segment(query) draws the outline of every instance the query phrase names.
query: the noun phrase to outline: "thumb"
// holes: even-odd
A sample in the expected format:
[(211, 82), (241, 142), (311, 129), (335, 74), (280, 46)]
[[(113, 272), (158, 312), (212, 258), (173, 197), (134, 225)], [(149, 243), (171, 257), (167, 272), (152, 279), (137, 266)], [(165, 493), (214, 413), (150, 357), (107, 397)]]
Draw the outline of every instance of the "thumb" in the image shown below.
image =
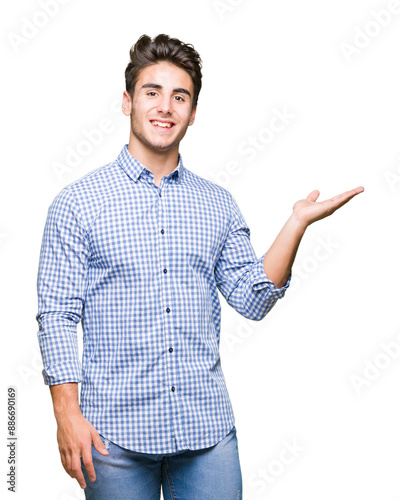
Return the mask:
[(316, 201), (320, 194), (321, 193), (317, 190), (314, 190), (308, 195), (306, 199), (314, 202)]
[(107, 449), (105, 447), (98, 433), (97, 432), (92, 434), (92, 439), (95, 449), (100, 453), (104, 455), (108, 455), (109, 453)]

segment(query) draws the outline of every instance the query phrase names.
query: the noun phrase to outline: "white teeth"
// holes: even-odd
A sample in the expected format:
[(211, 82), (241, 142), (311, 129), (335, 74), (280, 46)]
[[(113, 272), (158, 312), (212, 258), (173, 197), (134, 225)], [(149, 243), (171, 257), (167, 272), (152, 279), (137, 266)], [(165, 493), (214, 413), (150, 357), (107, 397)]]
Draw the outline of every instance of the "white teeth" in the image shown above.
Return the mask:
[(166, 128), (171, 128), (172, 126), (172, 124), (170, 123), (166, 123), (157, 121), (153, 121), (152, 123), (159, 126)]

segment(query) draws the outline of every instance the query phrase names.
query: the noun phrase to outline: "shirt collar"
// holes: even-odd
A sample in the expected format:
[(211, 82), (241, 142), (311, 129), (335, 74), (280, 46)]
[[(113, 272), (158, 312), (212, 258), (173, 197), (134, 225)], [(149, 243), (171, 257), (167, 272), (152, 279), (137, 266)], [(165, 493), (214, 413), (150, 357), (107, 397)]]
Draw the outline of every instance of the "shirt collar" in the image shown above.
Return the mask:
[[(121, 167), (127, 174), (130, 177), (136, 182), (144, 170), (150, 170), (146, 166), (141, 163), (135, 158), (131, 155), (128, 149), (128, 144), (125, 144), (117, 158), (117, 161)], [(170, 177), (177, 182), (180, 183), (183, 181), (185, 170), (185, 168), (183, 164), (181, 155), (178, 152), (178, 163), (176, 167), (167, 177)]]

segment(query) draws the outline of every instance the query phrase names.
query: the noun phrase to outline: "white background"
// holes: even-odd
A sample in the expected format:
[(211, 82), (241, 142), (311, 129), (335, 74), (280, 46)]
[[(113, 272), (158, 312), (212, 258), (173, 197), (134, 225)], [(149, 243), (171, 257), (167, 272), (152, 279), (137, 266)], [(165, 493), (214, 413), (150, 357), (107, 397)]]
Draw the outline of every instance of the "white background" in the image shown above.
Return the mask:
[[(398, 315), (399, 249), (398, 223), (400, 184), (400, 126), (399, 73), (400, 13), (380, 16), (382, 28), (372, 14), (398, 6), (399, 2), (359, 0), (270, 0), (220, 0), (218, 9), (215, 1), (63, 1), (49, 18), (41, 1), (22, 0), (2, 3), (1, 85), (2, 149), (0, 215), (2, 374), (1, 421), (1, 496), (7, 493), (6, 402), (7, 386), (16, 386), (18, 401), (18, 483), (16, 496), (22, 499), (61, 500), (84, 499), (83, 491), (63, 470), (59, 456), (49, 388), (43, 383), (36, 331), (36, 278), (40, 246), (48, 206), (62, 187), (92, 170), (115, 159), (129, 137), (129, 121), (119, 110), (130, 46), (144, 33), (154, 36), (163, 32), (193, 44), (203, 59), (203, 83), (195, 125), (189, 129), (180, 149), (186, 168), (227, 188), (234, 195), (251, 230), (251, 239), (258, 258), (265, 253), (291, 212), (293, 203), (319, 188), (323, 200), (362, 184), (365, 190), (329, 218), (309, 226), (297, 254), (293, 287), (262, 322), (247, 321), (226, 304), (222, 296), (221, 360), (235, 414), (245, 498), (252, 500), (334, 499), (399, 500), (400, 494), (399, 320)], [(105, 118), (112, 130), (61, 178), (55, 174), (54, 163), (66, 164), (67, 151), (76, 150), (87, 132), (97, 128)], [(265, 134), (275, 110), (285, 110), (293, 117), (251, 160), (237, 148), (250, 137)], [(298, 451), (287, 464), (278, 463), (286, 443), (296, 444)], [(227, 174), (232, 161), (237, 170)], [(355, 375), (362, 384), (356, 391)]]

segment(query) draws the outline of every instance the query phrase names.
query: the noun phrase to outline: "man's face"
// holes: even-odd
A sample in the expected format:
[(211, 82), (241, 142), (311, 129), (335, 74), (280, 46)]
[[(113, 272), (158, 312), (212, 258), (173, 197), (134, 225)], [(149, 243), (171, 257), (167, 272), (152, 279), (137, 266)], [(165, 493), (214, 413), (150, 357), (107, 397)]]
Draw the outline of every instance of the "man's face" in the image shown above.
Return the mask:
[(127, 90), (123, 96), (123, 113), (131, 116), (131, 130), (134, 137), (146, 147), (157, 151), (168, 150), (177, 147), (184, 136), (188, 127), (194, 123), (196, 107), (192, 110), (192, 106), (194, 91), (192, 79), (186, 71), (168, 62), (162, 61), (142, 69), (138, 75), (132, 100)]

